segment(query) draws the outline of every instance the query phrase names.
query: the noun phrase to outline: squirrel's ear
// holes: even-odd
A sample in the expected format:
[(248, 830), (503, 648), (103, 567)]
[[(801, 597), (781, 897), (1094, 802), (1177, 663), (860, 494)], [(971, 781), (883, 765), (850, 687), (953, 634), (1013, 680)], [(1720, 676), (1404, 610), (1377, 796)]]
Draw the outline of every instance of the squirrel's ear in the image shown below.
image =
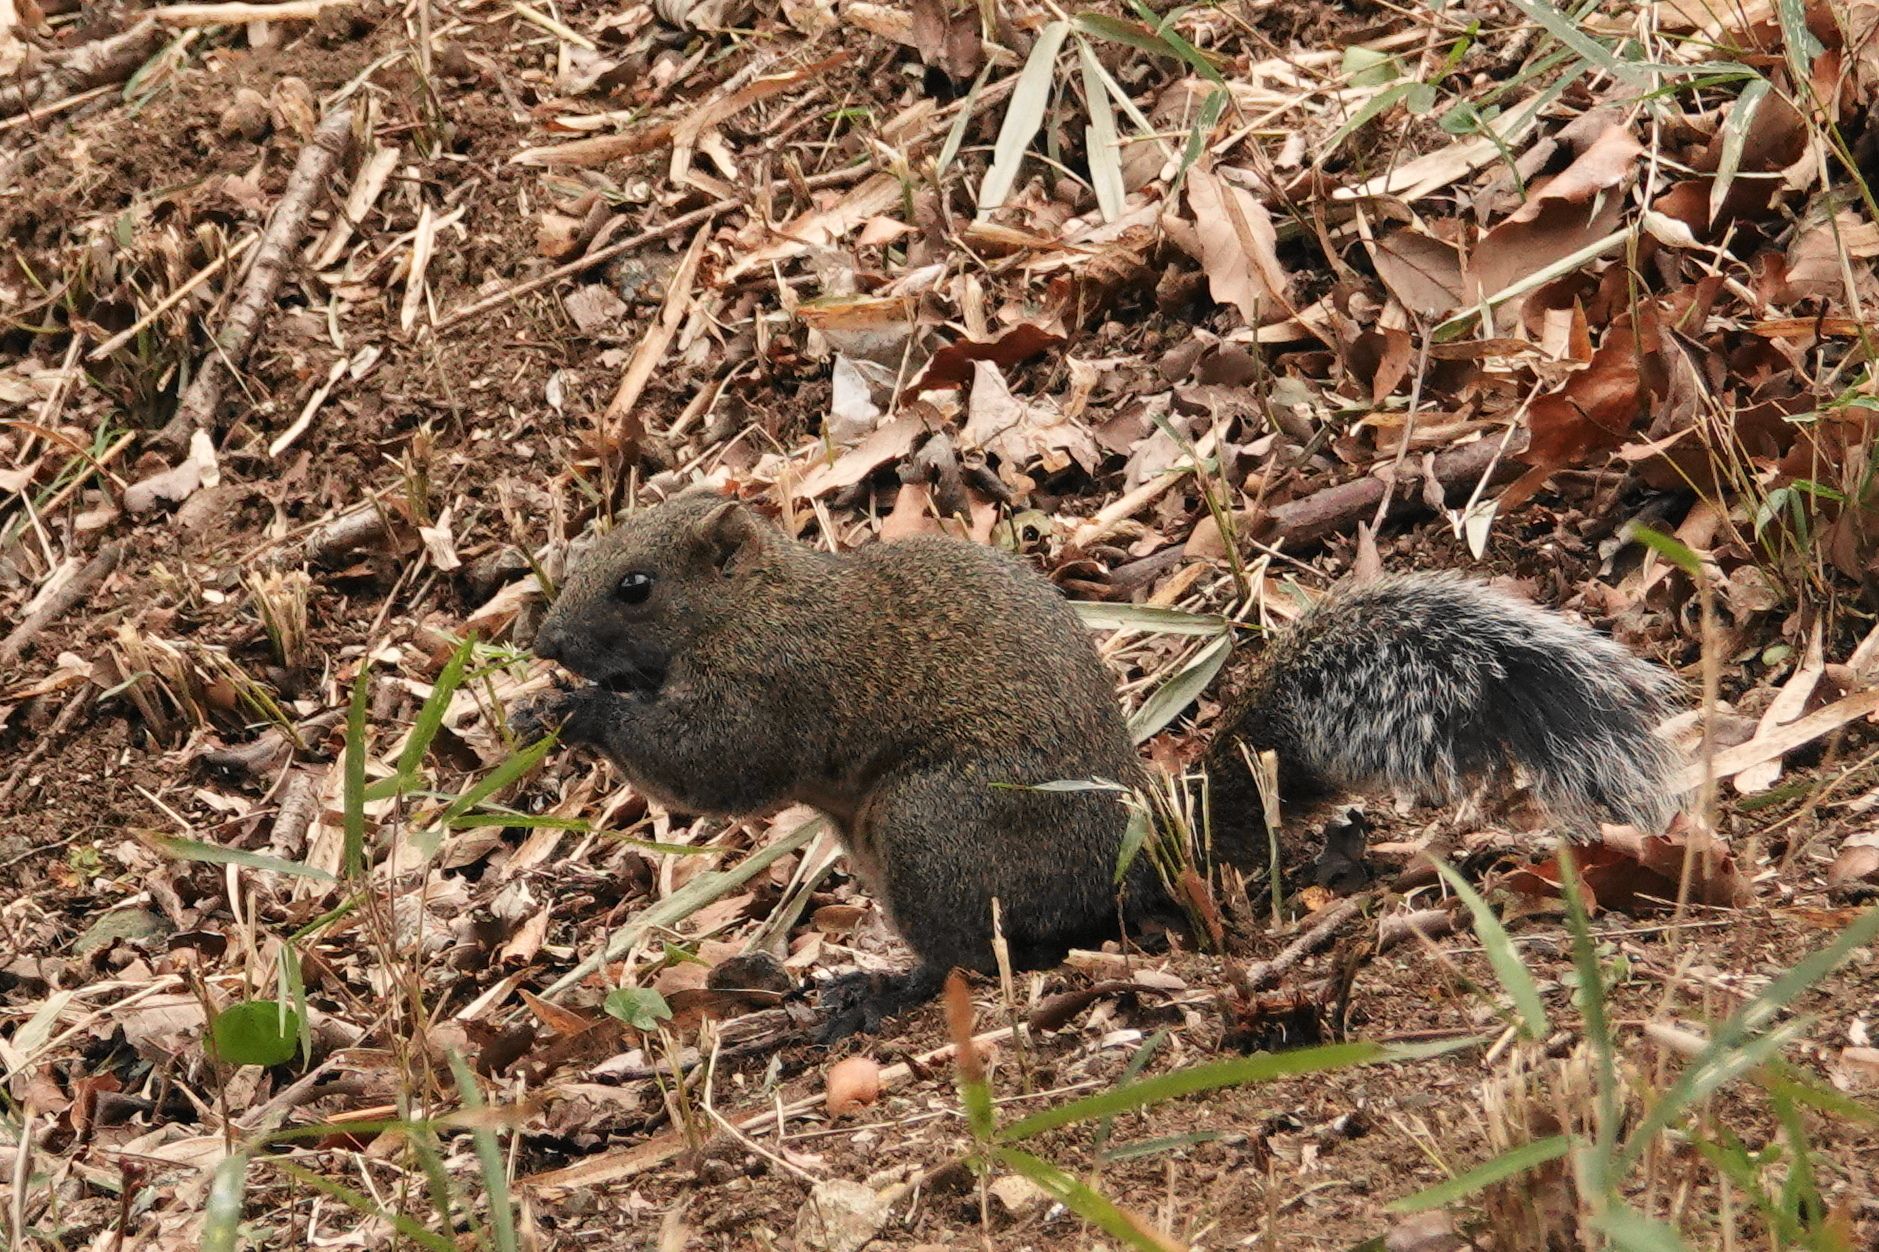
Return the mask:
[(758, 524), (747, 509), (736, 500), (728, 500), (711, 508), (693, 527), (693, 534), (709, 561), (721, 571), (728, 573), (739, 555), (758, 540)]

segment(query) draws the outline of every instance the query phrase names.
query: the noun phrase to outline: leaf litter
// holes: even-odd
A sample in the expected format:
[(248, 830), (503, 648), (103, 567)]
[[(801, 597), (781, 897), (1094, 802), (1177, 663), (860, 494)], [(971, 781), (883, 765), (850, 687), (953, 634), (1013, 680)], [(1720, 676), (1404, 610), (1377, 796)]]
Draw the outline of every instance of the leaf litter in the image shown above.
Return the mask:
[[(255, 1165), (237, 1202), (291, 1243), (323, 1227), (366, 1247), (415, 1234), (349, 1203), (430, 1174), (485, 1201), (458, 1214), (497, 1246), (521, 1236), (489, 1204), (491, 1130), (332, 1129), (471, 1106), (448, 1056), (463, 1052), (498, 1113), (534, 1246), (649, 1235), (734, 1246), (804, 1229), (817, 1177), (864, 1185), (876, 1244), (1079, 1238), (1063, 1208), (1009, 1199), (984, 1215), (945, 1170), (964, 1150), (937, 1009), (853, 1050), (881, 1057), (866, 1108), (827, 1123), (826, 1057), (784, 1040), (793, 1009), (709, 980), (758, 954), (784, 979), (897, 960), (885, 926), (806, 813), (720, 826), (665, 813), (591, 761), (556, 754), (515, 771), (500, 709), (541, 680), (521, 649), (584, 533), (630, 503), (701, 475), (772, 506), (809, 541), (845, 545), (940, 528), (1020, 548), (1084, 602), (1154, 760), (1191, 764), (1217, 711), (1224, 622), (1280, 624), (1374, 543), (1390, 567), (1468, 567), (1583, 613), (1701, 684), (1708, 633), (1717, 703), (1675, 725), (1719, 803), (1665, 839), (1610, 832), (1587, 876), (1602, 924), (1632, 959), (1637, 1016), (1698, 1007), (1816, 946), (1874, 880), (1872, 368), (1874, 5), (1654, 7), (1573, 28), (1543, 2), (1497, 6), (1494, 40), (1435, 10), (1361, 21), (1330, 5), (1249, 11), (838, 3), (582, 6), (332, 3), (104, 9), (40, 0), (0, 26), (4, 353), (0, 358), (0, 881), (5, 884), (0, 1063), (19, 1114), (0, 1129), (32, 1171), (8, 1210), (74, 1246), (198, 1246), (228, 1145), (265, 1123), (324, 1134), (277, 1150), (328, 1189)], [(1187, 1242), (1349, 1246), (1385, 1227), (1381, 1202), (1440, 1179), (1401, 1102), (1462, 1158), (1481, 1147), (1467, 1066), (1287, 1081), (1282, 1112), (1251, 1091), (1130, 1114), (1139, 1158), (1100, 1158), (1109, 1193)], [(976, 989), (999, 1097), (1035, 1105), (1116, 1083), (1145, 1037), (1165, 1031), (1157, 1072), (1349, 1015), (1352, 1034), (1412, 1038), (1476, 1028), (1456, 971), (1489, 979), (1474, 955), (1400, 944), (1364, 958), (1342, 998), (1291, 929), (1237, 919), (1254, 956), (1295, 951), (1273, 996), (1207, 995), (1233, 983), (1219, 956), (1083, 954), (1060, 972)], [(1460, 829), (1517, 934), (1552, 943), (1558, 874), (1511, 812)], [(215, 1013), (300, 999), (311, 1060), (220, 1067), (204, 1044)], [(1826, 1028), (1801, 1050), (1857, 1093), (1871, 977), (1841, 970)], [(1287, 924), (1324, 940), (1426, 911), (1411, 853), (1381, 923), (1326, 912)], [(1374, 858), (1455, 838), (1456, 822), (1384, 809)], [(1633, 519), (1685, 542), (1691, 568), (1627, 540)], [(1851, 1129), (1814, 1145), (1830, 1161), (1859, 1161), (1873, 1144)], [(428, 721), (427, 703), (470, 634), (476, 650)], [(346, 819), (355, 750), (363, 824)], [(360, 738), (344, 719), (363, 673)]]

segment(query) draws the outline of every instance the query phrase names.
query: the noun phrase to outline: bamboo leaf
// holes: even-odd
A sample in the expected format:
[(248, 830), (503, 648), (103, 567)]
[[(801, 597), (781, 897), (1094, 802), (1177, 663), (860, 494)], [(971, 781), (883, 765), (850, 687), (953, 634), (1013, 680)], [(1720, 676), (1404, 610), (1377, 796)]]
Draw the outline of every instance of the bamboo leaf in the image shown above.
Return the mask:
[(177, 859), (212, 864), (232, 864), (251, 869), (328, 882), (337, 882), (336, 876), (325, 870), (266, 854), (231, 848), (185, 837), (137, 831), (137, 837), (152, 848)]
[(446, 664), (432, 690), (419, 711), (395, 768), (399, 778), (417, 778), (427, 750), (441, 727), (450, 702), (461, 682), (474, 642), (467, 637)]
[(1113, 223), (1120, 218), (1126, 193), (1123, 178), (1115, 117), (1097, 60), (1087, 42), (1079, 38), (1077, 44), (1090, 123), (1086, 131), (1086, 147), (1092, 185), (1105, 222)]
[(1086, 628), (1092, 629), (1196, 636), (1224, 634), (1231, 630), (1232, 624), (1228, 618), (1214, 614), (1199, 614), (1176, 609), (1129, 604), (1076, 601), (1071, 605)]
[(1044, 118), (1054, 80), (1056, 56), (1069, 32), (1069, 22), (1060, 20), (1049, 23), (1040, 34), (1020, 74), (994, 147), (994, 157), (982, 183), (978, 199), (978, 212), (981, 219), (1003, 204), (1015, 185), (1026, 153)]
[(1160, 731), (1205, 691), (1224, 664), (1232, 649), (1232, 639), (1224, 636), (1206, 646), (1181, 670), (1172, 676), (1141, 704), (1129, 722), (1134, 743), (1140, 744)]

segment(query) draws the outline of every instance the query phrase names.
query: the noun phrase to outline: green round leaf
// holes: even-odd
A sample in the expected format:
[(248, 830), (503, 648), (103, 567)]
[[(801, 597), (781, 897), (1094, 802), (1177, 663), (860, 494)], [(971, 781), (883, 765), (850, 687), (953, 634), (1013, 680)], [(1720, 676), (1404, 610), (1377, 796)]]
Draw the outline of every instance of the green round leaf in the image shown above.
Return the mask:
[(289, 1060), (295, 1052), (300, 1030), (298, 1013), (271, 1000), (258, 1000), (235, 1004), (217, 1015), (212, 1023), (211, 1037), (214, 1054), (221, 1060), (240, 1065), (273, 1066)]
[(609, 993), (604, 1002), (605, 1011), (639, 1030), (646, 1031), (654, 1029), (658, 1021), (672, 1018), (671, 1010), (660, 993), (650, 988), (617, 988)]

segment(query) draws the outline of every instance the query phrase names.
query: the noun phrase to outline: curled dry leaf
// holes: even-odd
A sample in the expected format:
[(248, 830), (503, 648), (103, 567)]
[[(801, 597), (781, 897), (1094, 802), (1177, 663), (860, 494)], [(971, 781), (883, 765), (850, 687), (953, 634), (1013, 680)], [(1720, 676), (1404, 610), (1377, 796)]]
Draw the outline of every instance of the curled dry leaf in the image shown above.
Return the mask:
[[(1712, 836), (1680, 823), (1664, 835), (1644, 835), (1628, 828), (1607, 827), (1602, 843), (1573, 848), (1573, 856), (1592, 909), (1614, 909), (1637, 916), (1675, 907), (1687, 856), (1690, 875), (1688, 900), (1711, 908), (1742, 908), (1753, 900), (1753, 890), (1726, 847)], [(1529, 896), (1552, 899), (1562, 895), (1559, 859), (1557, 855), (1537, 865), (1509, 873), (1501, 880), (1508, 888)]]
[(992, 341), (961, 340), (935, 352), (920, 377), (908, 390), (910, 395), (925, 391), (962, 388), (973, 379), (975, 362), (989, 362), (1001, 368), (1009, 368), (1064, 343), (1064, 337), (1032, 323), (1020, 323)]
[(1855, 833), (1847, 838), (1827, 873), (1827, 885), (1830, 894), (1839, 899), (1863, 899), (1879, 895), (1879, 829), (1870, 829)]

